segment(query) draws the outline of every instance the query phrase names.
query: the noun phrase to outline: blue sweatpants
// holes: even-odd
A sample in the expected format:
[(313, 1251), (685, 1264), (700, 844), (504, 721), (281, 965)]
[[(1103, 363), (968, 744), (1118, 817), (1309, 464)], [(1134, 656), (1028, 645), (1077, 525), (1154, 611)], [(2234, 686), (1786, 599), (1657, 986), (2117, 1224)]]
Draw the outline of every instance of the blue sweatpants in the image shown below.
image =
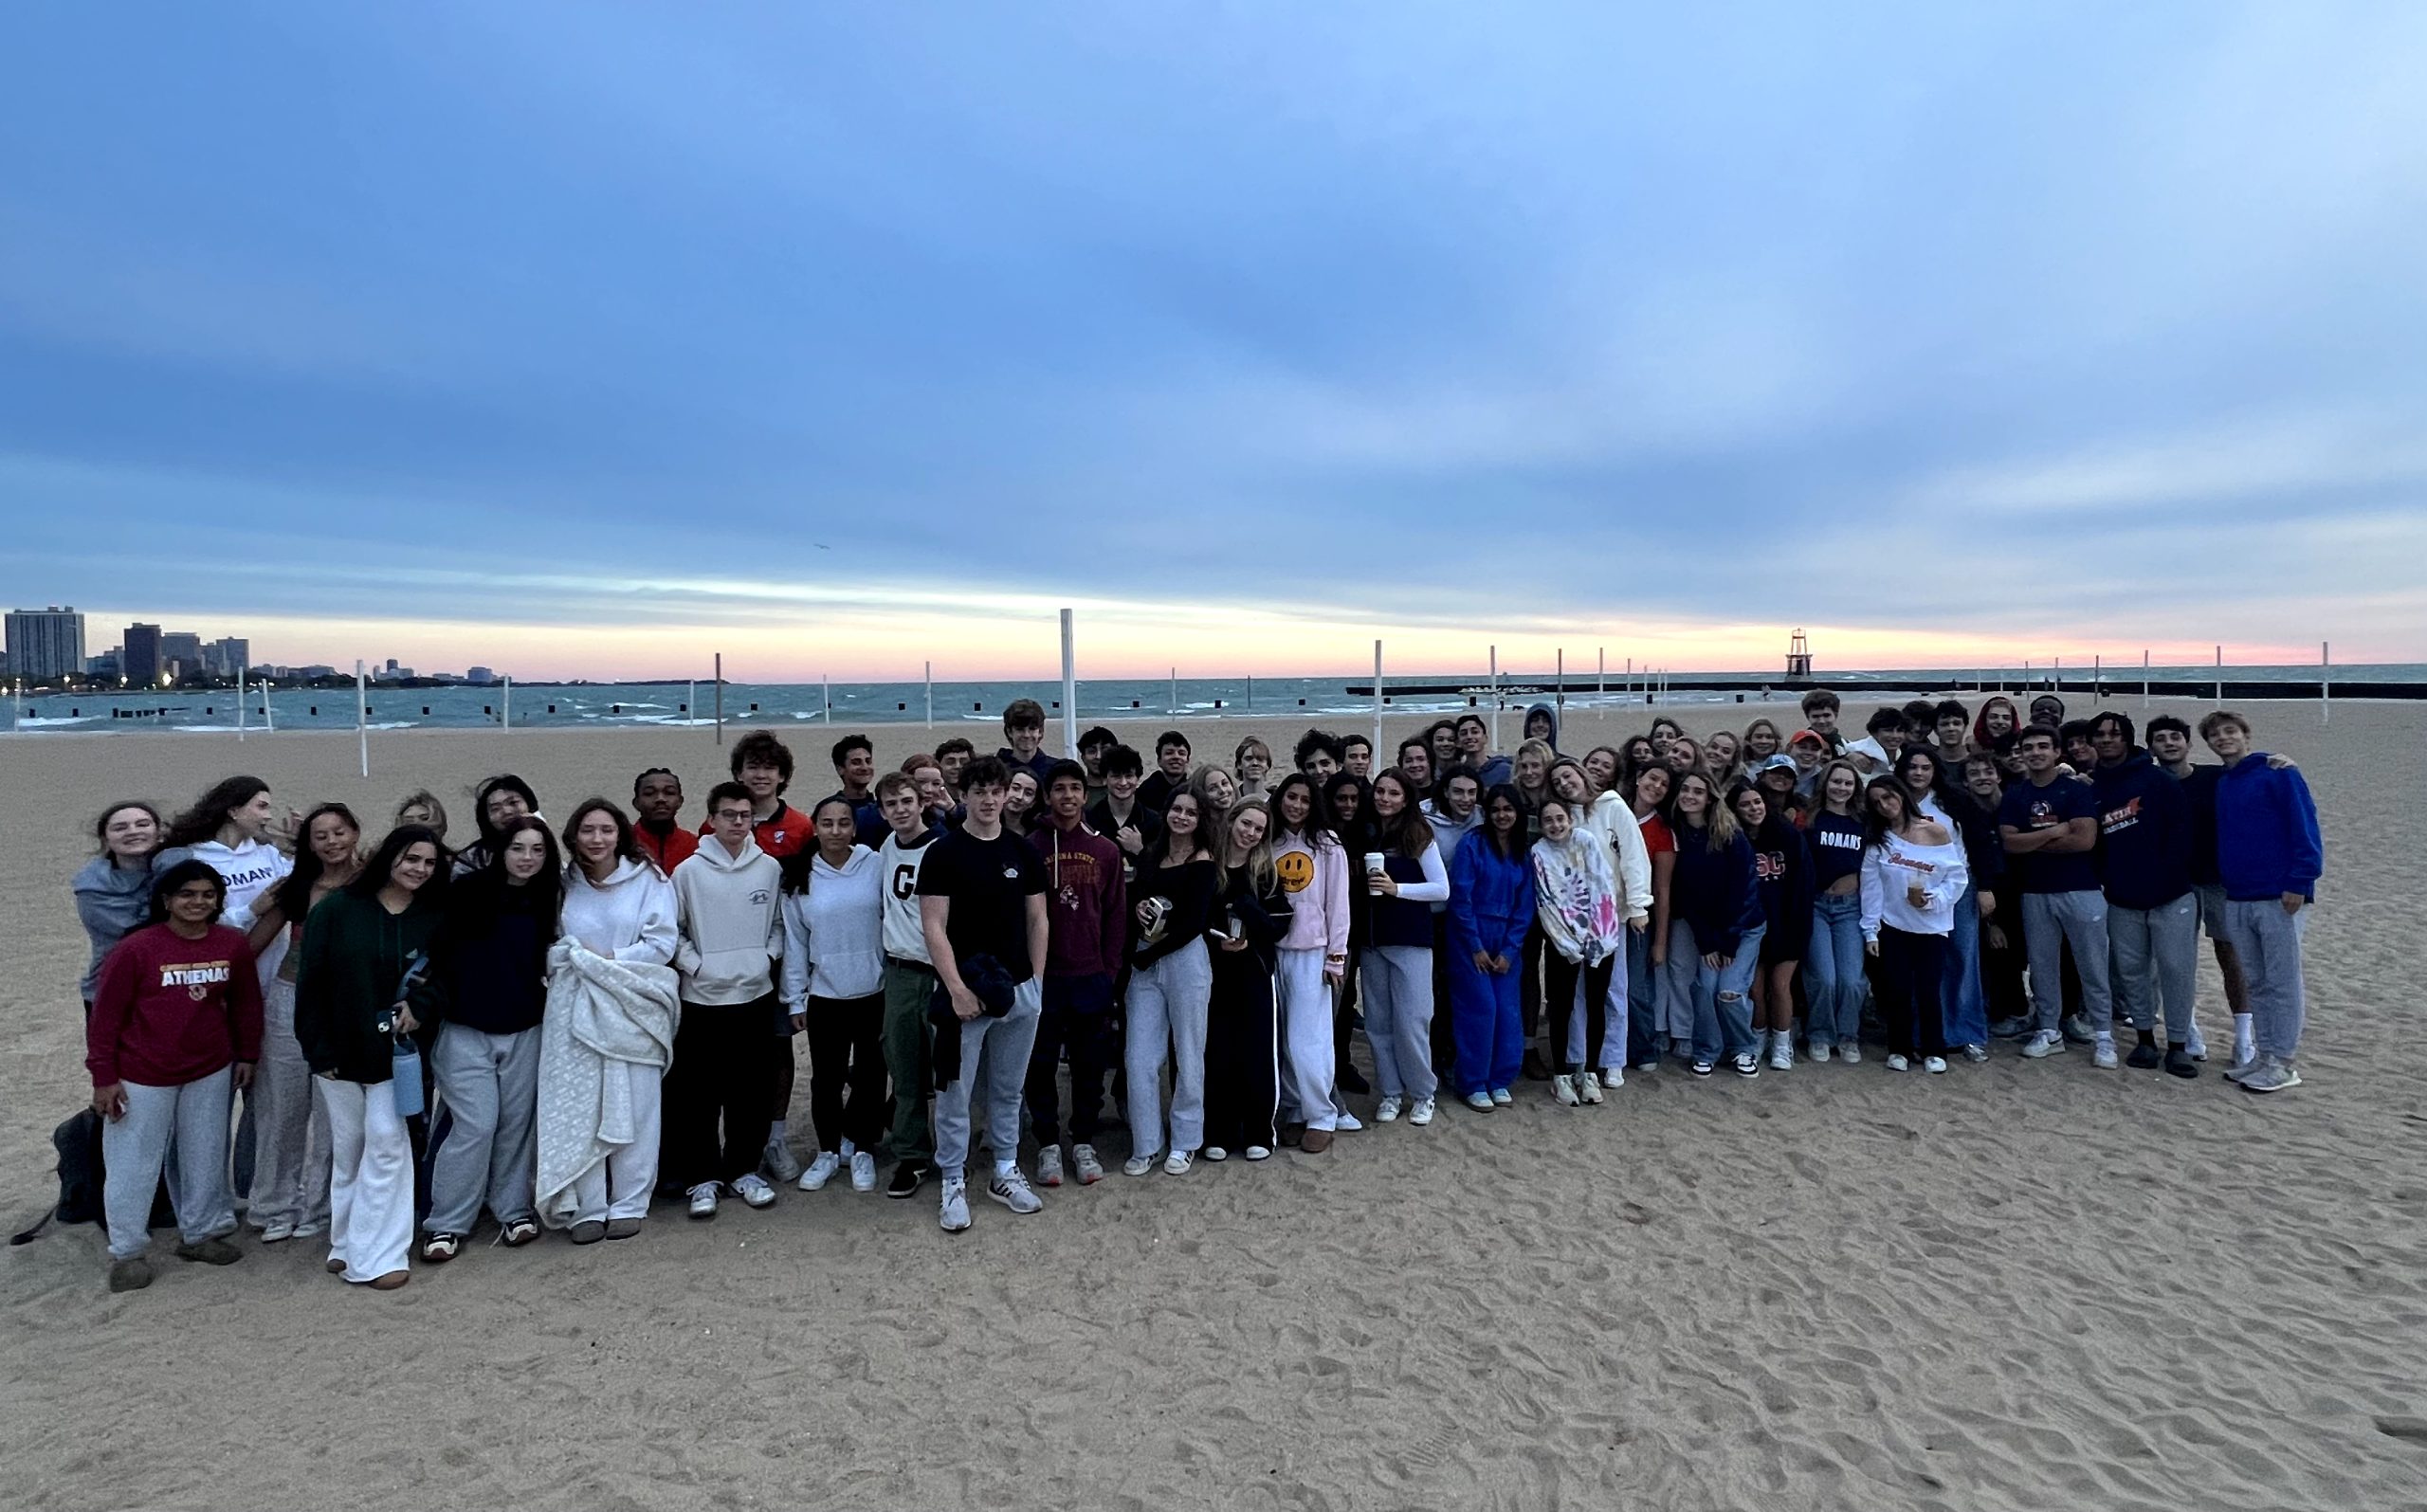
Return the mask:
[(1456, 1057), (1453, 1089), (1461, 1098), (1510, 1086), (1520, 1074), (1524, 1047), (1520, 970), (1497, 975), (1478, 970), (1470, 957), (1453, 952), (1451, 963), (1451, 1004)]

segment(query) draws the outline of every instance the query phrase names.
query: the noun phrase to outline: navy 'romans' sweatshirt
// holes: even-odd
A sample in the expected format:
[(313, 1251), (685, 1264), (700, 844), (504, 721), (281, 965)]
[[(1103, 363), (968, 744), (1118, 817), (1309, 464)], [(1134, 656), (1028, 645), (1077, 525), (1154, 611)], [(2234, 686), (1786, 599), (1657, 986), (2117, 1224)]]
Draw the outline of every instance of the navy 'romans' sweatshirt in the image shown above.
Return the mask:
[(1722, 851), (1708, 848), (1706, 831), (1680, 827), (1670, 884), (1671, 919), (1690, 925), (1698, 953), (1734, 956), (1745, 932), (1764, 923), (1765, 918), (1756, 884), (1754, 849), (1740, 831)]
[(2145, 751), (2135, 750), (2120, 764), (2100, 767), (2093, 773), (2093, 789), (2098, 798), (2104, 888), (2109, 906), (2145, 911), (2176, 902), (2191, 889), (2194, 842), (2190, 799), (2180, 782), (2156, 766)]

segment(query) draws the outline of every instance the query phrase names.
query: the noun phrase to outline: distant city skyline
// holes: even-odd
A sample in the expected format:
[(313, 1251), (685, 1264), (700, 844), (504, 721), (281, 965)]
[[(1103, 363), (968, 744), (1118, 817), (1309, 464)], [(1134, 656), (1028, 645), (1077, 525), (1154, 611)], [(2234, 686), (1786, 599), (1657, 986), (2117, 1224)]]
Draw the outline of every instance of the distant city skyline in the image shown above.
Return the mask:
[(87, 605), (97, 623), (242, 627), (268, 661), (505, 666), (532, 678), (729, 675), (763, 680), (1050, 677), (1059, 606), (1079, 610), (1082, 666), (1094, 675), (1369, 672), (1374, 637), (1406, 668), (1548, 667), (1555, 647), (1693, 671), (1770, 666), (1800, 625), (1825, 669), (2115, 660), (2285, 662), (2427, 660), (2427, 6), (2210, 4), (1634, 8), (1544, 0), (1478, 8), (1358, 0), (1298, 8), (764, 7), (715, 12), (440, 0), (417, 8), (155, 8), (136, 46), (111, 7), (37, 7), (19, 19), (0, 136), (22, 144), (0, 193), (0, 480), (12, 591)]

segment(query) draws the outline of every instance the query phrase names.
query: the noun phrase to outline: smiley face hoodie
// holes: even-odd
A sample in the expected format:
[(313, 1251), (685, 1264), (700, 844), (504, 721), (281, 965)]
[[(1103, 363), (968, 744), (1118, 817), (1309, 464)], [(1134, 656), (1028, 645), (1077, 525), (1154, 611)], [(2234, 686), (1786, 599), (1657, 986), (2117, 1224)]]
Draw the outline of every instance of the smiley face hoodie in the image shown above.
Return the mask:
[(671, 879), (677, 901), (679, 937), (673, 964), (680, 975), (682, 1002), (705, 1006), (740, 1006), (771, 995), (776, 990), (775, 967), (784, 953), (784, 936), (778, 899), (780, 865), (749, 837), (736, 856), (720, 841), (710, 838), (676, 868)]

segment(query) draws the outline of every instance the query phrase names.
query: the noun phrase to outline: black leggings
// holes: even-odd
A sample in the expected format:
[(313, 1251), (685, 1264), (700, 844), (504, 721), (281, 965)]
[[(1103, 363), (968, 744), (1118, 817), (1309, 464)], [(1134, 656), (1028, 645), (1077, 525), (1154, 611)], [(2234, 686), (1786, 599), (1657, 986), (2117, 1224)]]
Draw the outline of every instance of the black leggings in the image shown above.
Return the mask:
[(1944, 1030), (1944, 999), (1946, 936), (1914, 934), (1883, 925), (1878, 936), (1879, 952), (1873, 979), (1884, 1034), (1889, 1052), (1915, 1056), (1942, 1055), (1946, 1047)]
[(889, 1111), (887, 1067), (883, 1054), (885, 998), (882, 992), (853, 999), (806, 998), (806, 1030), (812, 1061), (810, 1101), (812, 1124), (821, 1153), (841, 1154), (840, 1141), (849, 1140), (857, 1151), (873, 1152), (885, 1136)]
[[(1548, 1058), (1557, 1064), (1561, 1074), (1600, 1067), (1606, 1036), (1607, 1004), (1616, 956), (1607, 956), (1587, 967), (1568, 959), (1556, 949), (1544, 949), (1544, 1007), (1551, 1036)], [(1571, 1014), (1575, 1011), (1579, 976), (1583, 986), (1586, 1038), (1584, 1062), (1579, 1064), (1568, 1058)]]

